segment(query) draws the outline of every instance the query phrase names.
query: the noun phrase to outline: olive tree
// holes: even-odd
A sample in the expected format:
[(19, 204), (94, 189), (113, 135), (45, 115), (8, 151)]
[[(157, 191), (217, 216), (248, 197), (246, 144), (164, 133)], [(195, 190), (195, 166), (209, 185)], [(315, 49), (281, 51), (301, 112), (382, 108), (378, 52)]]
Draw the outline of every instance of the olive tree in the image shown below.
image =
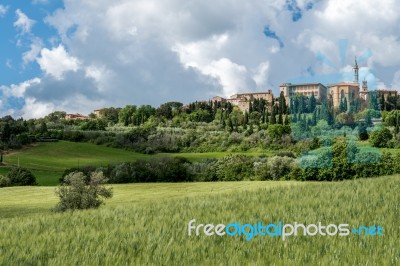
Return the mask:
[(82, 172), (74, 172), (69, 174), (64, 178), (64, 182), (57, 188), (56, 193), (60, 200), (56, 206), (55, 211), (63, 212), (69, 210), (78, 210), (94, 208), (98, 208), (103, 202), (102, 198), (111, 198), (113, 194), (112, 192), (112, 188), (108, 188), (104, 186), (107, 181), (102, 172), (95, 172), (91, 173), (89, 181)]

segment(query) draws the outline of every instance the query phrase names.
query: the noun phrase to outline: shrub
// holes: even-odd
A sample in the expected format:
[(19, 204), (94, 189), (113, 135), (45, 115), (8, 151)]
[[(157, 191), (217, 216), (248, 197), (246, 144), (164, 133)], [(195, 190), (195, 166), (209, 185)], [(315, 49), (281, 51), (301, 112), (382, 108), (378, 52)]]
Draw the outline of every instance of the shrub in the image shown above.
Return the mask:
[(180, 157), (166, 157), (157, 161), (157, 159), (151, 163), (154, 170), (157, 178), (156, 181), (159, 182), (180, 182), (193, 181), (192, 177), (189, 173), (187, 166), (190, 162), (186, 158)]
[(11, 185), (18, 186), (26, 186), (37, 185), (36, 180), (36, 178), (31, 171), (25, 168), (17, 167), (15, 167), (11, 169), (11, 171), (7, 174), (7, 178), (11, 181)]
[(253, 165), (254, 172), (257, 180), (267, 180), (271, 179), (270, 172), (266, 159), (262, 159), (262, 160), (254, 162)]
[(358, 127), (358, 136), (359, 140), (363, 141), (368, 140), (369, 136), (368, 134), (367, 127), (365, 124), (360, 124)]
[(201, 162), (196, 162), (188, 166), (188, 170), (193, 177), (195, 181), (202, 182), (214, 181), (218, 181), (218, 178), (216, 172), (216, 165), (218, 160), (213, 158), (214, 159), (207, 159)]
[(190, 163), (187, 159), (179, 157), (167, 157), (150, 160), (140, 160), (133, 162), (127, 162), (115, 166), (110, 175), (110, 182), (115, 183), (151, 182), (182, 182), (193, 181), (193, 176), (189, 170)]
[(59, 179), (60, 183), (63, 183), (66, 176), (72, 173), (77, 172), (81, 172), (85, 177), (86, 184), (87, 183), (89, 183), (91, 174), (96, 171), (96, 167), (92, 166), (84, 166), (80, 168), (76, 167), (75, 167), (64, 170), (64, 171), (61, 178)]
[(296, 158), (295, 154), (293, 152), (289, 151), (280, 151), (278, 152), (277, 152), (276, 156), (283, 157), (285, 157)]
[(11, 185), (11, 182), (9, 178), (5, 176), (0, 175), (0, 187), (6, 187)]
[(267, 162), (269, 171), (269, 175), (271, 179), (276, 180), (283, 179), (287, 179), (287, 177), (286, 177), (290, 172), (292, 168), (292, 166), (295, 161), (293, 158), (287, 157), (274, 156), (274, 157), (269, 158)]
[(216, 174), (219, 181), (238, 181), (247, 179), (253, 176), (253, 163), (250, 158), (242, 155), (227, 155), (217, 161), (216, 166)]
[(370, 137), (370, 139), (372, 146), (379, 148), (383, 148), (388, 147), (389, 140), (390, 141), (393, 137), (393, 136), (388, 128), (384, 127), (380, 129), (373, 132), (372, 133)]
[(229, 137), (228, 140), (229, 144), (240, 144), (242, 142), (243, 138), (241, 134), (236, 132), (232, 132)]
[(90, 179), (88, 184), (86, 183), (84, 174), (80, 172), (74, 172), (69, 174), (65, 178), (64, 183), (56, 190), (56, 194), (60, 197), (60, 201), (56, 206), (54, 210), (59, 212), (63, 212), (69, 210), (78, 210), (94, 208), (98, 208), (103, 203), (102, 198), (112, 198), (112, 188), (106, 188), (103, 184), (107, 182), (102, 172), (95, 172), (90, 175)]

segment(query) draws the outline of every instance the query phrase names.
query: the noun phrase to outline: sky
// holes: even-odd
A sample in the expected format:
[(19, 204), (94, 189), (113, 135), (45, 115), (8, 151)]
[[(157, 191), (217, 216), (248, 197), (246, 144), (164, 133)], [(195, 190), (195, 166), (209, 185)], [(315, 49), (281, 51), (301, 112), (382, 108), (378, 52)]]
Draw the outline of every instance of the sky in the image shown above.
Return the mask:
[(400, 89), (400, 6), (393, 0), (256, 0), (250, 1), (228, 0), (54, 0), (0, 0), (0, 32), (2, 43), (0, 50), (0, 116), (11, 115), (15, 117), (34, 118), (42, 117), (56, 110), (86, 114), (103, 107), (150, 104), (156, 107), (165, 102), (176, 101), (187, 103), (198, 100), (207, 100), (217, 95), (227, 97), (238, 92), (251, 92), (271, 90), (278, 95), (281, 83), (320, 82), (326, 84), (353, 80), (352, 67), (356, 56), (360, 69), (360, 80), (367, 79), (370, 89)]

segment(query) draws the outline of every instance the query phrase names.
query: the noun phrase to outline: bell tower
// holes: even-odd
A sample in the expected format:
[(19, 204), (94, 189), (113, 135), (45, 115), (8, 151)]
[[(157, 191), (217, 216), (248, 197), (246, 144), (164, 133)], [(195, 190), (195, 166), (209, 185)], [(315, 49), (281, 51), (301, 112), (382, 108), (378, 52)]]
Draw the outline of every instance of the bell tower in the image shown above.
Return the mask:
[(359, 83), (359, 69), (357, 61), (357, 58), (355, 58), (355, 63), (353, 67), (354, 73), (354, 81), (355, 83)]

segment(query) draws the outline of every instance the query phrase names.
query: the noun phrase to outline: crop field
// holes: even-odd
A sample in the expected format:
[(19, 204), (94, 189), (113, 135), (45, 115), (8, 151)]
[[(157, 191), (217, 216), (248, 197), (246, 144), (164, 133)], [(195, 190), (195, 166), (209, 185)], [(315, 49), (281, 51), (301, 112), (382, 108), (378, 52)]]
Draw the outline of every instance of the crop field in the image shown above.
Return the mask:
[[(105, 166), (109, 164), (116, 164), (122, 162), (132, 161), (140, 159), (147, 159), (155, 157), (172, 156), (178, 156), (185, 157), (192, 161), (196, 161), (209, 158), (220, 158), (230, 153), (227, 152), (193, 153), (161, 153), (153, 155), (148, 155), (135, 152), (87, 143), (81, 143), (60, 141), (55, 143), (38, 143), (34, 145), (12, 153), (4, 157), (6, 165), (18, 165), (30, 169), (34, 173), (37, 178), (38, 185), (52, 186), (57, 185), (62, 174), (65, 169), (75, 167), (80, 167), (89, 165), (94, 166)], [(240, 153), (250, 156), (257, 156), (264, 153), (251, 152), (249, 153)], [(0, 174), (6, 174), (9, 169), (3, 166), (0, 170)]]
[[(57, 201), (52, 187), (16, 187), (0, 189), (0, 265), (144, 265), (149, 264), (178, 265), (316, 265), (398, 265), (400, 261), (399, 239), (400, 231), (400, 176), (385, 177), (329, 183), (323, 182), (241, 182), (113, 185), (114, 197), (98, 210), (79, 211), (60, 214), (49, 211)], [(260, 221), (264, 223), (313, 223), (334, 224), (347, 223), (353, 226), (380, 226), (384, 228), (384, 236), (360, 236), (351, 234), (347, 236), (291, 236), (284, 240), (279, 237), (257, 236), (247, 242), (244, 236), (188, 236), (187, 227), (190, 219), (196, 219), (196, 223), (227, 224), (237, 221), (242, 224)]]

